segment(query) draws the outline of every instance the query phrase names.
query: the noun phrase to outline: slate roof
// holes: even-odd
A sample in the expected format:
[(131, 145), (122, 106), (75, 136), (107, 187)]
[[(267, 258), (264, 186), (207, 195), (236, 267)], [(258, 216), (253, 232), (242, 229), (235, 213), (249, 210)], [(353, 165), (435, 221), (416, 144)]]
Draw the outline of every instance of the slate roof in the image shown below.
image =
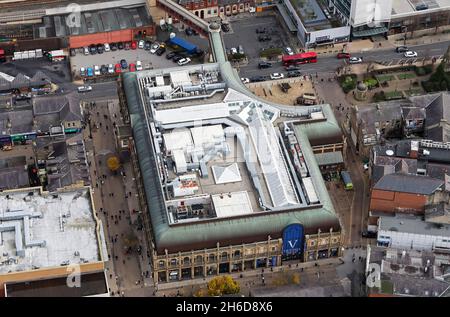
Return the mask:
[(440, 188), (444, 183), (443, 181), (426, 176), (403, 174), (389, 174), (384, 176), (375, 184), (374, 189), (399, 192), (410, 193), (424, 195), (430, 195)]
[(14, 79), (11, 83), (11, 89), (17, 89), (29, 87), (30, 83), (30, 79), (23, 74), (21, 73), (19, 73)]

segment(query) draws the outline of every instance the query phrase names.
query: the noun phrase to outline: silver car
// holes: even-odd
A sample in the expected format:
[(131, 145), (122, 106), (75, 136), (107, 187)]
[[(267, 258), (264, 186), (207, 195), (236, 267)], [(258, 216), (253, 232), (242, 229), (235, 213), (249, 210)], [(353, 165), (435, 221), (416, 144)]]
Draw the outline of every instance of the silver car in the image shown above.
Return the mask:
[(355, 64), (362, 63), (363, 61), (361, 57), (352, 57), (349, 59), (349, 63), (351, 64)]

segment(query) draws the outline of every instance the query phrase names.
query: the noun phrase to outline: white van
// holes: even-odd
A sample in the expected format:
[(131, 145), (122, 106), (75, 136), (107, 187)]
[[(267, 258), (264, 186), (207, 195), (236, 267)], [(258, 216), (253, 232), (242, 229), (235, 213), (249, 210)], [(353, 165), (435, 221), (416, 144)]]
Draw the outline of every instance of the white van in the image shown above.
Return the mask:
[(142, 62), (141, 61), (137, 61), (136, 64), (136, 70), (139, 71), (143, 70)]

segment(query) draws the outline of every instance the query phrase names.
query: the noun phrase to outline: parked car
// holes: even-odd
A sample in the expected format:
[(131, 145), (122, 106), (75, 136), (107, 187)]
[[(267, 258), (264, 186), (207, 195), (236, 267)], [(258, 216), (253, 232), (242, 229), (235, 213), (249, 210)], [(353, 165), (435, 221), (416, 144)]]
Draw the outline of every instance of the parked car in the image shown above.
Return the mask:
[(71, 57), (76, 56), (76, 49), (72, 48), (70, 50), (70, 56), (73, 56)]
[(94, 76), (94, 72), (92, 68), (90, 67), (88, 68), (87, 69), (87, 76), (89, 77), (93, 77)]
[(131, 43), (130, 42), (126, 42), (124, 46), (125, 51), (126, 50), (130, 50), (131, 46)]
[(136, 50), (137, 48), (137, 42), (136, 41), (132, 41), (131, 44), (131, 48), (132, 50)]
[(115, 64), (115, 73), (121, 73), (122, 69), (120, 64), (118, 63), (119, 64)]
[(286, 54), (290, 55), (294, 55), (294, 54), (293, 50), (289, 47), (286, 47), (285, 50)]
[(258, 40), (259, 42), (263, 42), (270, 41), (271, 39), (271, 37), (267, 35), (260, 35), (259, 37), (258, 35)]
[(228, 23), (222, 23), (221, 26), (222, 31), (226, 33), (230, 31), (230, 27)]
[(102, 44), (98, 44), (97, 46), (97, 50), (98, 54), (103, 54), (104, 50), (104, 45)]
[(398, 46), (400, 47), (396, 47), (396, 49), (395, 49), (397, 53), (403, 53), (408, 51), (408, 47), (406, 46)]
[(338, 53), (337, 56), (338, 59), (347, 59), (351, 58), (351, 55), (348, 53)]
[(272, 67), (272, 64), (268, 62), (259, 62), (258, 67), (260, 69), (264, 69)]
[(123, 42), (119, 42), (118, 45), (118, 49), (120, 50), (124, 49), (124, 43)]
[(108, 72), (108, 67), (106, 65), (102, 65), (100, 68), (100, 71), (102, 75), (106, 75)]
[(283, 79), (284, 78), (284, 74), (280, 73), (273, 73), (271, 74), (270, 75), (270, 79), (275, 80), (279, 79)]
[(138, 44), (138, 48), (140, 49), (144, 49), (145, 45), (145, 41), (144, 40), (140, 40)]
[(166, 59), (170, 59), (169, 60), (173, 58), (175, 55), (176, 57), (176, 52), (172, 52), (174, 51), (170, 52), (166, 55)]
[(351, 64), (355, 64), (362, 63), (363, 61), (361, 57), (353, 57), (349, 58), (349, 63)]
[(259, 82), (267, 80), (267, 77), (265, 76), (254, 76), (250, 78), (250, 81), (253, 82)]
[(158, 56), (161, 56), (166, 50), (166, 48), (162, 46), (161, 46), (156, 50), (155, 54)]
[(242, 83), (245, 84), (250, 83), (250, 79), (248, 78), (241, 78)]
[(237, 49), (234, 47), (233, 46), (230, 50), (230, 54), (232, 54), (233, 55), (238, 53)]
[(80, 76), (82, 77), (86, 76), (86, 69), (83, 67), (81, 67), (80, 70)]
[(111, 48), (109, 44), (107, 43), (105, 43), (104, 46), (104, 51), (107, 52), (111, 51)]
[(377, 234), (376, 232), (364, 230), (363, 232), (362, 230), (362, 237), (367, 238), (377, 238)]
[(97, 65), (95, 65), (94, 68), (94, 75), (97, 76), (101, 75), (100, 67)]
[(108, 73), (110, 74), (114, 74), (115, 71), (114, 66), (113, 64), (109, 64), (108, 67)]
[(118, 49), (118, 44), (116, 43), (111, 43), (110, 46), (111, 51), (117, 51)]
[(136, 70), (138, 71), (142, 71), (143, 69), (142, 62), (140, 61), (136, 61)]
[(180, 59), (177, 63), (179, 66), (182, 66), (187, 64), (191, 62), (191, 59), (188, 57)]
[(97, 47), (94, 45), (90, 45), (89, 47), (89, 51), (91, 55), (93, 55), (97, 54)]
[(287, 73), (287, 77), (291, 78), (292, 77), (297, 77), (301, 76), (301, 72), (297, 70), (293, 70), (295, 71), (288, 71)]
[(150, 50), (151, 55), (152, 54), (156, 54), (154, 53), (159, 49), (160, 45), (160, 44), (155, 42), (152, 46)]
[(126, 60), (125, 59), (121, 59), (123, 60), (120, 60), (120, 65), (122, 69), (124, 69), (128, 68), (128, 65)]
[(413, 51), (407, 51), (404, 53), (404, 57), (410, 58), (411, 57), (416, 57), (418, 56), (417, 52)]
[(238, 48), (238, 53), (240, 54), (244, 54), (245, 53), (242, 45), (239, 45)]
[(135, 72), (136, 70), (136, 65), (134, 63), (130, 63), (129, 66), (129, 72)]
[(92, 87), (87, 85), (83, 86), (78, 87), (78, 92), (87, 92), (92, 91)]
[(90, 51), (88, 47), (84, 47), (83, 50), (84, 48), (84, 55), (89, 55), (90, 53)]
[(190, 36), (194, 34), (193, 30), (189, 27), (185, 29), (185, 31), (186, 35)]
[(182, 59), (183, 59), (183, 56), (177, 55), (175, 55), (172, 59), (173, 62), (177, 62)]
[(151, 42), (150, 41), (146, 41), (144, 45), (144, 49), (146, 50), (150, 50), (151, 48)]
[(287, 71), (294, 71), (302, 69), (298, 66), (292, 65), (288, 66), (286, 66), (285, 69)]

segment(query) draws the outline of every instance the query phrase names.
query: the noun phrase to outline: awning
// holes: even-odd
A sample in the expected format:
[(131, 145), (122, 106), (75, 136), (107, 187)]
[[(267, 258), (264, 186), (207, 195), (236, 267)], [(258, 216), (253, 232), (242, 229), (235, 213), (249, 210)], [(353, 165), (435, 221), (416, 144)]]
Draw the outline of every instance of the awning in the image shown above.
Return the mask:
[(353, 31), (352, 34), (353, 37), (364, 37), (377, 35), (385, 33), (389, 30), (388, 29), (387, 27), (378, 27), (376, 28), (371, 28), (363, 30), (357, 31)]
[(339, 151), (335, 152), (328, 152), (316, 154), (315, 155), (316, 160), (319, 166), (323, 166), (340, 164), (344, 163), (342, 153)]
[(286, 10), (286, 9), (283, 4), (277, 4), (278, 11), (280, 12), (290, 32), (297, 32), (297, 28), (292, 21), (291, 18)]

